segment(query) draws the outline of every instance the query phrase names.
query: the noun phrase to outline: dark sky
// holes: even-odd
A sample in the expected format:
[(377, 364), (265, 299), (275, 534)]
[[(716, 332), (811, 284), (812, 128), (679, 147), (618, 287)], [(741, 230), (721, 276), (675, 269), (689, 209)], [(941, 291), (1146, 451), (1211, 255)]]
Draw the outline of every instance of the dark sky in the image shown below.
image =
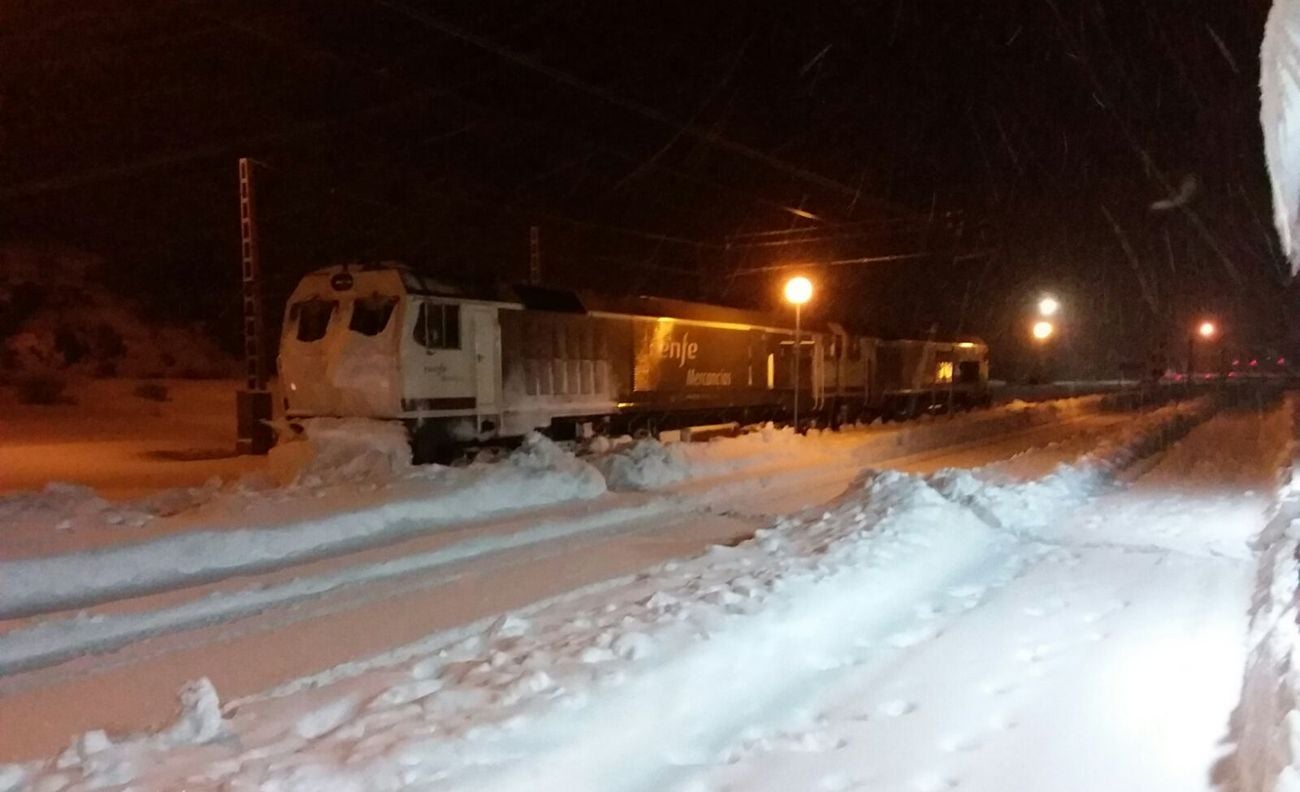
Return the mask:
[[(1021, 346), (1028, 300), (1046, 287), (1066, 300), (1071, 359), (1110, 367), (1159, 343), (1175, 347), (1193, 316), (1214, 312), (1241, 339), (1277, 342), (1284, 329), (1284, 268), (1273, 234), (1257, 117), (1258, 52), (1267, 0), (883, 2), (417, 2), (407, 0), (53, 2), (0, 10), (0, 236), (67, 243), (105, 255), (116, 280), (174, 311), (191, 311), (232, 329), (237, 271), (235, 157), (262, 159), (264, 256), (275, 295), (309, 267), (351, 258), (400, 258), (462, 277), (521, 279), (527, 271), (528, 226), (541, 226), (546, 275), (553, 283), (761, 305), (771, 303), (786, 264), (895, 258), (818, 267), (819, 311), (889, 333), (978, 333), (1012, 357)], [(1149, 208), (1187, 184), (1189, 201), (1168, 211)]]

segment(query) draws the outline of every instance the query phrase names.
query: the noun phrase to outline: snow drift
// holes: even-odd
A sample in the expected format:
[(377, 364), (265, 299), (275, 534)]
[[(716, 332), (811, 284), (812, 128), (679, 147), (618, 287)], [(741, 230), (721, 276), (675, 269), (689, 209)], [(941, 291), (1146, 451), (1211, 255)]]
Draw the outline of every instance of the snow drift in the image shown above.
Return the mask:
[(805, 435), (798, 435), (789, 427), (778, 428), (769, 423), (736, 437), (715, 438), (706, 443), (664, 443), (651, 439), (643, 439), (591, 457), (592, 463), (604, 474), (611, 490), (653, 490), (684, 481), (711, 478), (778, 464), (783, 467), (821, 465), (837, 462), (858, 466), (997, 436), (1097, 412), (1107, 407), (1105, 397), (1089, 396), (1038, 403), (1014, 402), (994, 410), (919, 420), (903, 424), (848, 427), (839, 433), (812, 429)]
[(1275, 0), (1267, 22), (1261, 53), (1261, 122), (1267, 166), (1272, 185), (1275, 224), (1285, 253), (1291, 261), (1293, 275), (1300, 269), (1300, 249), (1297, 245), (1297, 236), (1300, 232), (1300, 0)]
[[(1026, 538), (1049, 501), (1077, 507), (1095, 485), (1176, 436), (1165, 425), (1209, 413), (1202, 405), (1163, 410), (1086, 467), (1088, 487), (1058, 491), (1027, 488), (1021, 501), (1033, 507), (990, 520), (967, 499), (944, 491), (944, 481), (886, 471), (867, 478), (859, 488), (825, 513), (782, 519), (738, 547), (717, 547), (696, 558), (666, 563), (633, 578), (581, 591), (362, 663), (354, 663), (291, 685), (292, 697), (269, 696), (242, 701), (226, 723), (236, 740), (142, 756), (108, 744), (98, 756), (130, 758), (135, 789), (163, 789), (182, 777), (191, 788), (333, 792), (406, 788), (499, 790), (616, 788), (621, 780), (655, 778), (658, 788), (673, 788), (674, 774), (743, 754), (745, 725), (765, 721), (822, 680), (826, 670), (845, 667), (875, 644), (905, 646), (925, 639), (924, 629), (940, 629), (941, 621), (918, 625), (916, 611), (956, 616), (1011, 580), (1046, 548)], [(88, 778), (86, 765), (36, 763), (8, 771), (36, 780), (58, 775), (67, 783)], [(540, 465), (549, 466), (552, 450), (543, 444), (532, 449)]]
[(234, 573), (264, 570), (290, 562), (327, 556), (503, 511), (596, 497), (606, 490), (599, 471), (535, 433), (501, 464), (476, 464), (463, 468), (430, 467), (413, 470), (383, 483), (349, 481), (331, 486), (324, 483), (323, 468), (315, 467), (309, 482), (274, 492), (275, 497), (230, 495), (227, 501), (214, 500), (202, 529), (134, 544), (50, 557), (0, 561), (0, 619), (58, 610), (184, 584), (202, 582)]

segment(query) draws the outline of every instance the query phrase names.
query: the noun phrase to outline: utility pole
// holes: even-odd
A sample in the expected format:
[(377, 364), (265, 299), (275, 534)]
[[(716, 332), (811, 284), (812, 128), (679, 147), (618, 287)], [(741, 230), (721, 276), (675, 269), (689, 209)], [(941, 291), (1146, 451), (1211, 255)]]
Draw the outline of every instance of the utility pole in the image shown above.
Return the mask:
[(241, 157), (238, 162), (242, 284), (242, 307), (245, 374), (245, 388), (237, 392), (237, 454), (266, 454), (273, 443), (273, 431), (267, 422), (272, 416), (272, 400), (268, 385), (269, 378), (266, 351), (259, 243), (256, 216), (254, 170), (255, 160)]
[(801, 341), (801, 314), (802, 302), (795, 302), (794, 370), (793, 419), (794, 433), (799, 434), (799, 406)]
[(540, 228), (536, 225), (530, 226), (530, 252), (529, 283), (535, 285), (540, 285), (542, 278), (540, 242)]

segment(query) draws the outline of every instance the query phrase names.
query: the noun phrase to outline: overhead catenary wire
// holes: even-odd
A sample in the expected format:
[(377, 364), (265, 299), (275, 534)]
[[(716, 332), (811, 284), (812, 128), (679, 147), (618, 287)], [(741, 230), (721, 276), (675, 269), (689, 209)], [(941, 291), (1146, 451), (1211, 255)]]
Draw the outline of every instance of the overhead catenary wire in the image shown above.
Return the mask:
[(370, 0), (376, 4), (438, 32), (489, 52), (505, 60), (548, 77), (558, 83), (600, 99), (613, 105), (674, 129), (685, 135), (784, 173), (792, 177), (856, 199), (860, 193), (858, 189), (821, 174), (788, 162), (756, 148), (724, 137), (714, 130), (705, 129), (677, 119), (662, 111), (537, 60), (480, 35), (468, 31), (426, 11), (418, 10), (395, 0)]

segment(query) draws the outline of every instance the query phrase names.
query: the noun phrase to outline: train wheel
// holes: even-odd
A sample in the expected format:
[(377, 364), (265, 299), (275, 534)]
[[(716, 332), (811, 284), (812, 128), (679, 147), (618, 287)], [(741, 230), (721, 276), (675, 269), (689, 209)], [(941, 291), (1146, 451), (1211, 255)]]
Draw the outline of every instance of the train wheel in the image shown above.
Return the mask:
[(442, 421), (430, 421), (417, 422), (413, 430), (409, 430), (413, 463), (418, 465), (429, 464), (449, 464), (456, 458), (458, 449), (446, 426)]

